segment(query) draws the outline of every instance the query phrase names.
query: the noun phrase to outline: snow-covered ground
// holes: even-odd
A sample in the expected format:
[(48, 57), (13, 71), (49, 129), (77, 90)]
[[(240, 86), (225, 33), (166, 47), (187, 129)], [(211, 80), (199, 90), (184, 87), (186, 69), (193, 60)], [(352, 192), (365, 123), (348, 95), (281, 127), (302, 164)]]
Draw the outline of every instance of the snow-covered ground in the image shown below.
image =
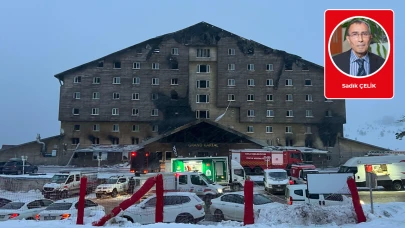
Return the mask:
[[(363, 205), (363, 209), (368, 221), (360, 224), (356, 224), (356, 217), (352, 205), (323, 207), (304, 205), (280, 205), (280, 208), (276, 210), (263, 210), (255, 220), (256, 224), (247, 226), (247, 228), (259, 228), (278, 227), (282, 228), (293, 227), (360, 227), (402, 227), (405, 222), (405, 203), (394, 202), (396, 203), (374, 204), (374, 214), (371, 213), (370, 205)], [(27, 221), (23, 220), (19, 221), (9, 221), (1, 222), (1, 227), (14, 228), (26, 228), (49, 227), (68, 228), (77, 227), (76, 222), (76, 217), (69, 220), (63, 221)], [(220, 223), (204, 222), (198, 225), (192, 225), (197, 228), (213, 228), (243, 226), (241, 222), (225, 221)], [(4, 191), (0, 191), (0, 196), (8, 196), (12, 195), (14, 199), (23, 197), (42, 198), (41, 192), (32, 190), (32, 191), (21, 193), (13, 193)], [(109, 220), (105, 226), (112, 227), (127, 227), (140, 226), (139, 224), (134, 224), (119, 218)], [(153, 224), (141, 226), (146, 228), (156, 228), (160, 227), (169, 228), (189, 228), (191, 225), (183, 224)], [(84, 219), (84, 225), (79, 227), (94, 227), (91, 223), (101, 218), (104, 214), (98, 214), (94, 217)]]

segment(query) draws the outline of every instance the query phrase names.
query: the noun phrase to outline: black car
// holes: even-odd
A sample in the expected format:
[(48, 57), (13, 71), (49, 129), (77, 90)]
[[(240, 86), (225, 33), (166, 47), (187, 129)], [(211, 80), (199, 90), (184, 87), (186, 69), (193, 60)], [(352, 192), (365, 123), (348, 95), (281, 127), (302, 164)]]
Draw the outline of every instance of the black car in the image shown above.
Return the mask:
[(2, 172), (3, 166), (8, 162), (0, 162), (0, 174), (4, 173)]
[[(4, 166), (2, 171), (3, 171), (4, 174), (23, 174), (23, 162), (22, 160), (10, 159)], [(25, 162), (24, 169), (24, 173), (37, 173), (38, 169), (38, 167), (26, 161)]]

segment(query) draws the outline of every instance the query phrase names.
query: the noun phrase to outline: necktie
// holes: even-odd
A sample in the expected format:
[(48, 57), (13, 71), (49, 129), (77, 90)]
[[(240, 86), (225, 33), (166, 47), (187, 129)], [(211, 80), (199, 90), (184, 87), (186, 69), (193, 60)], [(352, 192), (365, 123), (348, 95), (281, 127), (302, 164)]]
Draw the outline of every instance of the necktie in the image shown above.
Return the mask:
[(357, 76), (365, 76), (366, 74), (364, 66), (364, 61), (366, 60), (362, 59), (357, 59), (356, 61), (359, 65)]

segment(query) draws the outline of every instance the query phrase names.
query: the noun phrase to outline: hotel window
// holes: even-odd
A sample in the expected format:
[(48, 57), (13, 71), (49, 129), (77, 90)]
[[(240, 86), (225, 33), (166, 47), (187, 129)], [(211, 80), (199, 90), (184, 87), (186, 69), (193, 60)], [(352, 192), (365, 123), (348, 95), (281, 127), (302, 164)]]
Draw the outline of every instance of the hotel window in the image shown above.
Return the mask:
[(99, 77), (94, 77), (93, 80), (93, 84), (100, 84), (101, 80), (101, 78)]
[(153, 125), (152, 128), (152, 132), (158, 132), (158, 125)]
[(172, 78), (171, 81), (171, 85), (178, 85), (178, 78)]
[(121, 67), (121, 62), (120, 61), (116, 61), (115, 63), (114, 61), (114, 69), (120, 69)]
[(197, 88), (209, 88), (209, 80), (197, 80)]
[(112, 115), (119, 115), (119, 108), (112, 108)]
[(254, 71), (254, 64), (248, 64), (247, 66), (247, 70), (250, 71)]
[(94, 124), (93, 127), (93, 131), (100, 131), (100, 125), (98, 124)]
[(266, 94), (266, 101), (273, 101), (273, 94)]
[(266, 117), (274, 117), (274, 110), (266, 110)]
[(286, 113), (286, 117), (293, 117), (293, 110), (287, 110)]
[(113, 124), (112, 129), (113, 132), (119, 132), (119, 125), (117, 124)]
[(235, 49), (230, 48), (229, 50), (228, 48), (228, 55), (235, 55)]
[(311, 79), (305, 79), (305, 86), (312, 86), (312, 82)]
[(247, 97), (247, 101), (254, 101), (255, 100), (254, 95), (255, 94), (248, 94)]
[(140, 130), (140, 126), (138, 125), (132, 125), (132, 132), (139, 132)]
[(92, 108), (92, 112), (91, 115), (99, 115), (99, 108)]
[(100, 93), (98, 92), (93, 92), (92, 99), (100, 99)]
[(273, 133), (273, 129), (272, 126), (266, 126), (266, 133)]
[(228, 70), (230, 71), (234, 71), (235, 69), (235, 64), (228, 64)]
[(120, 77), (114, 77), (113, 80), (113, 84), (120, 84)]
[(266, 71), (273, 71), (273, 64), (266, 64)]
[(133, 108), (132, 111), (132, 116), (139, 116), (139, 109), (135, 108)]
[(247, 81), (247, 85), (250, 86), (255, 86), (254, 79), (248, 79)]
[(157, 93), (153, 93), (152, 96), (152, 100), (157, 100), (158, 98), (158, 94)]
[(140, 69), (141, 67), (141, 66), (140, 62), (134, 62), (133, 65), (133, 69)]
[(73, 115), (79, 115), (80, 113), (78, 108), (73, 108), (72, 111)]
[(80, 92), (74, 92), (73, 97), (75, 99), (80, 99)]
[(118, 93), (113, 93), (113, 99), (115, 100), (120, 99), (120, 94)]
[(159, 78), (152, 78), (152, 85), (159, 85)]
[(285, 84), (287, 86), (293, 86), (293, 82), (292, 79), (286, 79)]
[(159, 69), (159, 63), (152, 63), (152, 69), (156, 69), (154, 70)]
[(286, 126), (285, 131), (285, 133), (292, 133), (292, 127), (290, 126)]
[(196, 103), (209, 103), (209, 95), (201, 95), (197, 94), (196, 97)]
[(233, 94), (228, 94), (228, 101), (235, 101), (235, 95)]
[(293, 101), (293, 95), (291, 94), (286, 94), (286, 101)]
[(140, 96), (139, 93), (133, 93), (132, 96), (132, 100), (140, 100)]
[(74, 131), (80, 131), (80, 125), (74, 125)]
[(247, 117), (255, 117), (255, 115), (254, 110), (247, 110)]
[(273, 79), (267, 79), (266, 82), (266, 86), (274, 86)]
[(179, 55), (179, 51), (178, 48), (172, 48), (171, 50), (171, 54), (174, 55)]
[(210, 65), (197, 65), (197, 73), (209, 73), (210, 71)]
[(80, 83), (81, 81), (81, 76), (78, 76), (74, 77), (74, 83)]
[(228, 79), (228, 86), (235, 86), (235, 79)]
[(210, 118), (209, 111), (207, 110), (196, 110), (196, 118), (199, 119), (208, 119)]
[(197, 49), (197, 57), (210, 57), (210, 49)]
[(254, 130), (253, 126), (248, 126), (247, 129), (248, 134), (249, 133), (253, 133), (254, 131)]
[(306, 117), (313, 117), (313, 113), (312, 110), (306, 110)]
[(140, 77), (133, 77), (133, 84), (140, 84)]
[(151, 116), (158, 116), (158, 109), (153, 109), (151, 112)]
[(306, 99), (305, 97), (306, 101), (314, 101), (312, 99), (312, 95), (306, 95)]

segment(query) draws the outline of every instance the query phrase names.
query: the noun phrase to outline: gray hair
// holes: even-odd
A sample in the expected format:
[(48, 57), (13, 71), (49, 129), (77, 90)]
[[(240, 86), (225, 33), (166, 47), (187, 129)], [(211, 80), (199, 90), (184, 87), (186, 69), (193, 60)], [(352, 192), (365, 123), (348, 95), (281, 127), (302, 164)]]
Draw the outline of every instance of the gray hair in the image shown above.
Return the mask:
[(371, 34), (371, 30), (370, 26), (366, 21), (358, 19), (353, 19), (355, 20), (351, 21), (349, 25), (347, 26), (346, 35), (347, 36), (349, 32), (349, 30), (352, 24), (365, 24), (368, 28), (369, 33)]

